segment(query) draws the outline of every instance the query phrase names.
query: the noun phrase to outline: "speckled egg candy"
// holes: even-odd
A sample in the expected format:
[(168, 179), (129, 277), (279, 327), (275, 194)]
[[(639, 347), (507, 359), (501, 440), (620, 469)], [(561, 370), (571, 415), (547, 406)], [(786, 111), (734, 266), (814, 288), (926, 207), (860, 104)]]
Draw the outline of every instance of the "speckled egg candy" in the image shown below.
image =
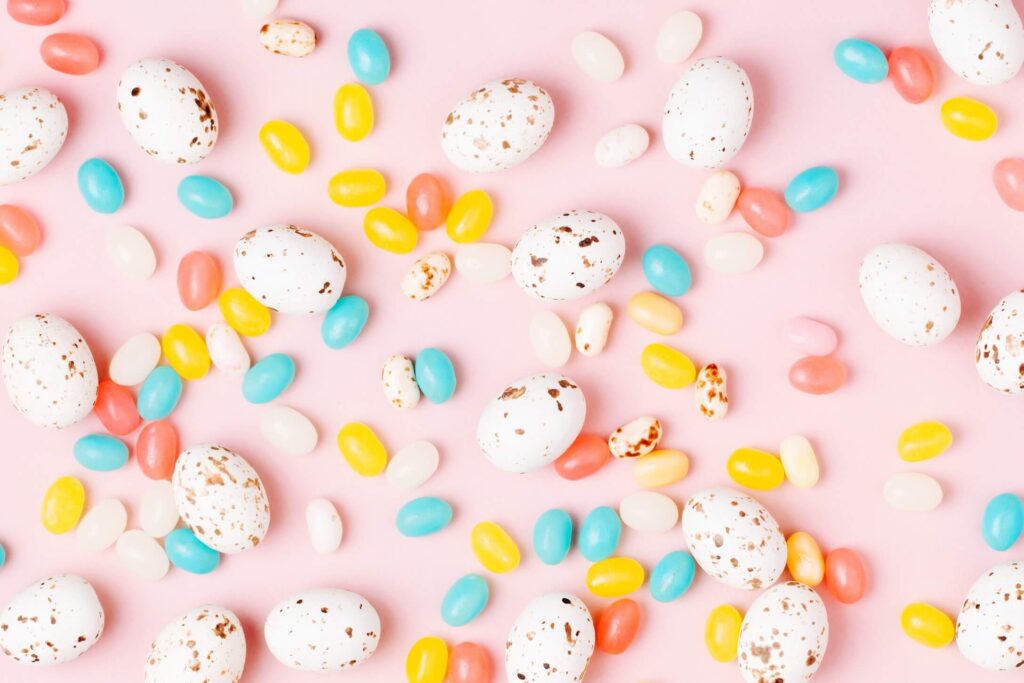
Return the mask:
[(928, 11), (928, 26), (933, 41), (942, 58), (953, 71), (969, 82), (984, 85), (1004, 83), (1015, 76), (1024, 62), (1024, 27), (1012, 0), (931, 0)]
[(583, 680), (595, 647), (595, 630), (592, 617), (586, 605), (575, 595), (568, 593), (549, 593), (532, 600), (515, 621), (506, 639), (505, 665), (507, 680), (524, 683), (577, 683)]
[(12, 90), (0, 93), (0, 185), (16, 183), (33, 175), (50, 163), (62, 147), (68, 133), (68, 117), (63, 103), (51, 92), (42, 88), (29, 87)]
[(401, 282), (401, 292), (405, 297), (414, 301), (424, 301), (434, 295), (447, 281), (452, 270), (452, 262), (444, 252), (431, 252), (418, 259), (406, 273)]
[(1024, 394), (1024, 290), (1013, 292), (1002, 299), (991, 312), (983, 325), (977, 340), (975, 359), (976, 367), (980, 377), (988, 385), (1002, 392), (1013, 394)]
[(266, 50), (274, 54), (295, 57), (305, 57), (313, 53), (316, 46), (316, 37), (315, 30), (306, 23), (291, 19), (275, 19), (261, 26), (259, 30), (259, 38), (261, 43)]
[(73, 660), (88, 651), (102, 635), (105, 621), (103, 608), (91, 584), (82, 577), (66, 574), (48, 578), (32, 584), (15, 595), (0, 613), (0, 651), (17, 663), (38, 666), (48, 666)]
[(1010, 562), (992, 567), (975, 582), (968, 592), (956, 623), (956, 643), (962, 654), (971, 662), (985, 669), (1000, 671), (1018, 668), (1024, 657), (1024, 596), (1020, 587), (1024, 584), (1024, 565), (1020, 562)]
[(144, 669), (144, 683), (237, 683), (242, 676), (246, 657), (246, 642), (243, 630), (236, 615), (228, 609), (214, 605), (206, 605), (190, 610), (164, 627), (153, 642)]
[(393, 355), (386, 360), (381, 373), (381, 385), (386, 400), (392, 405), (399, 409), (403, 410), (414, 407), (418, 404), (421, 397), (421, 391), (416, 381), (414, 362), (409, 358), (402, 355)]
[(788, 582), (770, 588), (760, 595), (748, 608), (740, 629), (737, 660), (742, 677), (748, 683), (762, 683), (766, 681), (784, 681), (788, 683), (805, 683), (810, 680), (821, 664), (827, 647), (829, 634), (828, 616), (824, 605), (814, 590), (798, 582)]

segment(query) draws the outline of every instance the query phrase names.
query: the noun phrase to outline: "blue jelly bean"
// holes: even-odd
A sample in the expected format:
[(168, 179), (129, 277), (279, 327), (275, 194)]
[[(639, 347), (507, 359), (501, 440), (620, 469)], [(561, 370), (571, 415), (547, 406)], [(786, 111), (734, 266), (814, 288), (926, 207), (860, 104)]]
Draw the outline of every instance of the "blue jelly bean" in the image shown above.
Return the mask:
[(858, 39), (846, 39), (837, 44), (833, 54), (834, 60), (839, 69), (847, 76), (859, 82), (871, 84), (883, 81), (888, 75), (889, 68), (886, 56), (879, 47), (867, 41)]
[(667, 296), (681, 296), (689, 290), (692, 284), (692, 275), (688, 262), (674, 249), (665, 245), (655, 245), (645, 251), (642, 258), (642, 266), (645, 277), (651, 286), (659, 292)]
[(244, 398), (251, 403), (260, 404), (266, 403), (276, 398), (292, 383), (295, 373), (295, 364), (287, 354), (276, 353), (268, 356), (255, 363), (246, 373), (243, 379), (242, 389)]
[(391, 66), (390, 54), (387, 45), (379, 34), (371, 29), (360, 29), (353, 33), (349, 40), (347, 49), (349, 62), (353, 72), (358, 80), (369, 85), (376, 85), (381, 83), (388, 77)]
[(649, 587), (652, 597), (659, 602), (669, 602), (678, 598), (688, 590), (694, 580), (696, 569), (693, 557), (687, 551), (674, 551), (664, 556), (656, 565), (652, 571), (649, 580)]
[(124, 203), (124, 188), (118, 172), (105, 160), (97, 158), (91, 158), (84, 162), (78, 169), (77, 181), (79, 189), (88, 206), (94, 211), (105, 214), (116, 212)]
[(164, 547), (169, 560), (177, 567), (191, 573), (198, 574), (207, 574), (216, 569), (220, 561), (220, 553), (208, 546), (198, 539), (192, 530), (187, 528), (179, 528), (171, 531), (164, 540)]
[(582, 554), (589, 562), (597, 562), (605, 559), (613, 555), (618, 546), (621, 534), (621, 521), (617, 512), (608, 506), (603, 506), (593, 509), (584, 520), (581, 526), (577, 543)]
[(424, 397), (432, 403), (437, 404), (443, 403), (450, 399), (456, 388), (456, 378), (454, 368), (448, 356), (437, 348), (428, 348), (422, 350), (416, 357), (414, 370), (416, 381)]
[(159, 366), (150, 373), (140, 387), (137, 398), (137, 409), (140, 416), (145, 420), (159, 420), (168, 416), (176, 407), (181, 396), (183, 385), (182, 379), (174, 369), (169, 366)]
[(451, 521), (453, 514), (450, 504), (443, 500), (435, 497), (421, 497), (408, 502), (399, 510), (396, 520), (396, 526), (401, 534), (410, 537), (419, 537), (429, 535), (440, 531), (446, 527)]
[(3, 567), (6, 561), (6, 551), (3, 545), (4, 544), (0, 544), (0, 567)]
[(324, 342), (330, 349), (341, 349), (352, 343), (361, 333), (367, 321), (369, 314), (369, 306), (366, 300), (358, 296), (351, 295), (341, 297), (325, 315), (321, 328), (321, 334)]
[(489, 587), (485, 578), (476, 574), (469, 574), (458, 579), (451, 587), (444, 596), (441, 607), (441, 615), (444, 622), (450, 626), (455, 627), (466, 625), (476, 618), (486, 606), (489, 599)]
[(1010, 548), (1018, 539), (1024, 529), (1024, 504), (1017, 495), (1010, 493), (1003, 493), (992, 498), (986, 506), (983, 517), (982, 530), (985, 543), (991, 548), (998, 551), (1004, 551)]
[(181, 180), (177, 189), (178, 198), (185, 208), (195, 215), (207, 219), (214, 219), (226, 216), (233, 208), (233, 197), (229, 189), (219, 181), (209, 176), (197, 175), (190, 175)]
[(106, 434), (91, 434), (82, 437), (75, 442), (73, 449), (74, 458), (85, 468), (96, 471), (110, 471), (118, 469), (126, 464), (129, 454), (127, 445), (116, 437)]
[(838, 191), (839, 181), (837, 173), (833, 168), (826, 166), (816, 166), (808, 169), (800, 173), (790, 182), (785, 191), (785, 201), (792, 210), (799, 212), (809, 212), (820, 208), (832, 200)]
[(533, 538), (534, 551), (542, 562), (548, 565), (555, 565), (561, 563), (567, 556), (571, 548), (573, 525), (571, 517), (565, 510), (557, 509), (550, 509), (543, 513), (537, 520), (534, 527)]

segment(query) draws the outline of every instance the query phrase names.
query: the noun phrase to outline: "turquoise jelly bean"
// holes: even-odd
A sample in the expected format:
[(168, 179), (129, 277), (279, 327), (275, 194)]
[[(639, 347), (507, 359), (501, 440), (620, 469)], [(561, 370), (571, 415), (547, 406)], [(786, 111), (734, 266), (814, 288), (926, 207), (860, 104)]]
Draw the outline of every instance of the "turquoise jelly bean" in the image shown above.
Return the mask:
[(105, 434), (89, 434), (77, 440), (73, 448), (74, 458), (85, 468), (96, 471), (112, 471), (124, 466), (128, 459), (129, 453), (127, 445), (119, 439), (113, 436)]
[(657, 602), (669, 602), (681, 596), (688, 590), (694, 579), (696, 568), (693, 557), (687, 551), (674, 551), (664, 556), (652, 570), (649, 581), (650, 594)]
[(6, 551), (3, 545), (0, 543), (0, 567), (4, 566), (6, 559)]
[(469, 574), (457, 580), (446, 593), (443, 599), (441, 607), (441, 615), (446, 624), (453, 627), (458, 627), (468, 624), (478, 616), (486, 606), (489, 599), (489, 587), (485, 578), (476, 574)]
[(220, 553), (209, 547), (199, 540), (191, 529), (185, 528), (179, 528), (171, 531), (164, 540), (164, 547), (169, 560), (177, 567), (194, 574), (206, 574), (214, 570), (220, 563)]
[(353, 72), (359, 81), (369, 85), (376, 85), (381, 83), (388, 77), (391, 66), (390, 54), (386, 44), (379, 34), (371, 29), (360, 29), (353, 33), (349, 40), (347, 49), (349, 62)]
[(152, 371), (140, 387), (137, 398), (137, 408), (140, 416), (145, 420), (159, 420), (168, 416), (174, 409), (178, 403), (182, 392), (183, 382), (181, 378), (175, 370), (169, 366), (159, 366)]
[(229, 189), (219, 181), (209, 176), (197, 175), (190, 175), (181, 180), (177, 189), (177, 195), (180, 202), (192, 213), (202, 218), (214, 219), (226, 216), (233, 209), (233, 197)]
[(396, 520), (396, 526), (402, 535), (412, 537), (419, 537), (429, 535), (442, 530), (451, 522), (453, 512), (449, 503), (436, 497), (421, 497), (408, 502), (399, 510)]
[(585, 558), (593, 563), (603, 560), (613, 555), (618, 546), (621, 534), (621, 521), (616, 511), (608, 506), (601, 506), (591, 511), (582, 523), (577, 541), (579, 549)]
[(445, 353), (435, 348), (428, 348), (422, 350), (417, 356), (415, 362), (415, 375), (416, 381), (423, 395), (432, 403), (436, 404), (443, 403), (450, 399), (456, 388), (456, 378), (454, 369), (450, 359)]
[(645, 277), (651, 286), (661, 293), (667, 296), (681, 296), (689, 290), (692, 284), (692, 274), (688, 263), (677, 251), (667, 245), (655, 245), (645, 251), (642, 258), (642, 266)]
[(858, 39), (846, 39), (836, 45), (833, 56), (835, 63), (844, 74), (857, 81), (870, 84), (881, 82), (888, 76), (888, 62), (886, 56), (880, 48), (872, 43)]
[(555, 565), (561, 563), (567, 556), (571, 548), (573, 524), (570, 515), (565, 510), (557, 509), (550, 509), (543, 513), (537, 520), (534, 527), (533, 540), (534, 550), (541, 561), (548, 565)]
[(837, 193), (839, 182), (838, 175), (833, 168), (826, 166), (816, 166), (808, 169), (800, 173), (790, 182), (785, 191), (785, 201), (792, 210), (799, 212), (809, 212), (820, 208), (832, 200)]
[(330, 349), (341, 349), (352, 343), (361, 333), (367, 321), (369, 313), (369, 307), (367, 301), (359, 296), (350, 295), (341, 297), (325, 315), (321, 328), (321, 334), (324, 342)]
[(1024, 529), (1024, 504), (1017, 495), (1010, 493), (1003, 493), (992, 498), (986, 506), (983, 517), (982, 530), (985, 543), (991, 548), (998, 551), (1004, 551), (1010, 548), (1018, 539)]
[(84, 162), (78, 169), (77, 181), (80, 192), (90, 208), (97, 212), (107, 214), (115, 212), (124, 204), (124, 187), (117, 171), (105, 160), (97, 158), (91, 158)]
[(251, 403), (260, 404), (271, 401), (281, 394), (293, 381), (295, 373), (295, 365), (291, 358), (285, 354), (276, 353), (263, 358), (251, 367), (244, 376), (242, 388), (245, 399)]

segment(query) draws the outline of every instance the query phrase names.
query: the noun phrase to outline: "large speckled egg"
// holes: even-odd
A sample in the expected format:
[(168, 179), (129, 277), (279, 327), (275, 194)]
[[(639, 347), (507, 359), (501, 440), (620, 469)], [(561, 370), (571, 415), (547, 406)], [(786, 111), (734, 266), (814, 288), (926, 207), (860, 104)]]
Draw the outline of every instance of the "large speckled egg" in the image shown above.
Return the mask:
[(88, 345), (76, 328), (59, 316), (48, 314), (34, 314), (17, 319), (8, 330), (0, 360), (5, 388), (12, 403), (19, 412), (36, 425), (52, 428), (63, 428), (78, 422), (90, 413), (97, 396), (98, 377), (94, 358)]
[(144, 683), (238, 683), (243, 673), (246, 657), (246, 642), (243, 630), (236, 615), (228, 609), (214, 605), (206, 605), (191, 610), (165, 626), (153, 642), (144, 668)]
[(102, 635), (105, 621), (103, 608), (91, 584), (82, 577), (66, 574), (45, 579), (32, 584), (15, 595), (0, 613), (0, 650), (14, 661), (24, 665), (46, 666), (66, 662), (77, 658), (91, 648)]
[(936, 48), (947, 65), (960, 76), (971, 83), (986, 85), (1005, 83), (1016, 75), (1024, 62), (1024, 26), (1012, 0), (931, 0), (928, 11), (928, 27)]
[(957, 620), (956, 639), (958, 647), (963, 655), (974, 664), (989, 670), (1007, 670), (1019, 668), (1024, 660), (1024, 565), (1020, 562), (1008, 562), (993, 567), (979, 578), (969, 590)]
[(12, 90), (0, 94), (0, 185), (12, 184), (25, 179), (40, 171), (56, 156), (65, 141), (68, 130), (68, 118), (64, 105), (54, 94), (45, 89), (32, 87)]
[(549, 593), (532, 600), (515, 621), (506, 640), (505, 666), (507, 681), (522, 683), (577, 683), (583, 680), (595, 648), (595, 630), (592, 617), (586, 605), (575, 595), (568, 593)]
[(737, 660), (742, 677), (748, 683), (784, 682), (789, 683), (805, 683), (810, 680), (821, 664), (828, 644), (829, 632), (828, 616), (824, 604), (814, 590), (799, 582), (787, 582), (767, 589), (748, 608), (740, 629)]
[(996, 389), (1007, 393), (1016, 394), (1024, 393), (1024, 291), (1016, 291), (1003, 298), (991, 312), (982, 327), (977, 341), (975, 360), (977, 371), (984, 382)]

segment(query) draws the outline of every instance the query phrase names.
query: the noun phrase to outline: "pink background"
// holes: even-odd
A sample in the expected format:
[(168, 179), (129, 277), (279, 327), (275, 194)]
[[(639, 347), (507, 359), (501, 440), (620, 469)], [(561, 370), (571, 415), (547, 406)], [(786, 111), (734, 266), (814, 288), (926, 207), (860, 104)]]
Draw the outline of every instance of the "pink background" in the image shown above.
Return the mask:
[[(4, 463), (0, 484), (0, 537), (10, 556), (0, 575), (0, 602), (32, 581), (56, 572), (78, 572), (94, 583), (107, 610), (107, 632), (89, 654), (58, 668), (34, 671), (0, 658), (0, 681), (137, 680), (153, 637), (180, 612), (208, 601), (223, 604), (240, 615), (249, 641), (245, 681), (313, 680), (278, 665), (262, 642), (262, 621), (273, 604), (297, 589), (325, 585), (355, 589), (375, 603), (384, 621), (381, 648), (363, 668), (337, 680), (399, 681), (407, 648), (424, 634), (485, 643), (500, 670), (505, 633), (527, 600), (548, 590), (576, 591), (596, 613), (606, 604), (584, 589), (586, 563), (576, 551), (559, 567), (542, 566), (531, 551), (531, 526), (543, 509), (565, 506), (578, 522), (594, 505), (612, 504), (636, 488), (628, 464), (613, 463), (591, 479), (566, 483), (551, 468), (525, 476), (504, 475), (485, 461), (475, 444), (475, 422), (484, 403), (507, 382), (539, 369), (526, 339), (528, 318), (546, 304), (527, 298), (511, 280), (479, 287), (457, 277), (427, 304), (402, 300), (397, 283), (412, 260), (372, 249), (361, 233), (361, 209), (341, 209), (327, 200), (326, 180), (342, 168), (381, 168), (392, 186), (382, 205), (403, 208), (405, 184), (420, 171), (437, 171), (458, 192), (481, 186), (494, 196), (497, 214), (486, 239), (511, 245), (532, 223), (571, 208), (597, 209), (615, 218), (627, 234), (627, 260), (611, 285), (585, 300), (551, 305), (570, 326), (587, 302), (606, 300), (618, 313), (607, 351), (596, 359), (574, 355), (565, 371), (588, 392), (587, 429), (601, 433), (646, 412), (665, 423), (664, 445), (690, 453), (691, 475), (665, 491), (680, 503), (700, 488), (728, 483), (724, 461), (734, 448), (747, 445), (775, 450), (782, 436), (803, 432), (816, 444), (824, 476), (808, 492), (786, 485), (759, 495), (787, 531), (808, 530), (827, 548), (850, 546), (862, 552), (870, 572), (870, 592), (860, 604), (843, 607), (823, 591), (831, 622), (831, 642), (817, 681), (976, 679), (987, 677), (951, 648), (932, 652), (901, 635), (898, 613), (906, 602), (928, 600), (954, 616), (971, 582), (992, 564), (1019, 557), (1019, 547), (1000, 555), (984, 546), (978, 524), (990, 496), (1017, 486), (1020, 402), (983, 386), (972, 365), (975, 333), (996, 300), (1021, 286), (1022, 220), (998, 200), (989, 177), (997, 159), (1022, 153), (1024, 80), (989, 89), (961, 82), (939, 61), (926, 32), (926, 0), (863, 0), (857, 3), (664, 1), (370, 3), (282, 1), (278, 16), (305, 19), (318, 30), (316, 54), (301, 61), (267, 54), (235, 1), (126, 2), (70, 0), (67, 16), (49, 29), (23, 26), (1, 16), (0, 88), (43, 85), (64, 99), (72, 122), (68, 143), (46, 172), (19, 185), (0, 188), (0, 202), (22, 204), (40, 218), (46, 238), (14, 284), (0, 289), (0, 329), (27, 312), (51, 312), (67, 317), (85, 334), (103, 372), (113, 351), (130, 335), (184, 321), (202, 330), (220, 318), (215, 307), (191, 314), (177, 300), (176, 263), (190, 249), (209, 249), (227, 268), (233, 241), (252, 228), (285, 220), (319, 230), (338, 246), (351, 266), (346, 291), (369, 299), (372, 319), (355, 346), (332, 352), (319, 339), (319, 318), (276, 317), (271, 332), (246, 344), (256, 357), (280, 350), (296, 357), (298, 378), (279, 401), (307, 413), (319, 427), (322, 443), (310, 457), (284, 458), (258, 436), (259, 408), (243, 402), (238, 379), (217, 372), (189, 385), (173, 419), (184, 445), (215, 441), (244, 454), (264, 477), (273, 512), (270, 534), (256, 551), (227, 558), (213, 575), (197, 577), (174, 569), (159, 583), (144, 582), (121, 567), (113, 550), (86, 556), (72, 537), (45, 534), (37, 519), (42, 492), (59, 474), (76, 474), (86, 483), (90, 504), (113, 495), (128, 504), (132, 526), (145, 479), (133, 463), (116, 473), (85, 472), (71, 457), (74, 440), (102, 428), (94, 416), (63, 432), (37, 430), (0, 400)], [(787, 235), (766, 242), (766, 260), (749, 275), (721, 276), (703, 267), (702, 243), (717, 231), (748, 229), (737, 214), (719, 228), (697, 223), (691, 206), (705, 172), (680, 167), (667, 156), (659, 139), (662, 104), (684, 67), (660, 64), (652, 49), (657, 28), (669, 13), (689, 6), (704, 17), (705, 36), (695, 56), (727, 55), (748, 70), (756, 95), (750, 140), (729, 166), (747, 183), (780, 189), (803, 167), (831, 163), (841, 173), (840, 195), (824, 211), (797, 217)], [(156, 163), (139, 151), (121, 126), (113, 97), (120, 70), (141, 56), (171, 57), (192, 69), (211, 91), (223, 129), (212, 157), (188, 169)], [(643, 376), (637, 358), (653, 336), (624, 318), (624, 303), (645, 287), (638, 256), (655, 241), (677, 246), (695, 268), (695, 286), (680, 301), (688, 321), (671, 341), (700, 363), (719, 362), (729, 371), (732, 407), (726, 420), (707, 424), (692, 407), (692, 393), (661, 390)], [(452, 103), (484, 81), (507, 77), (534, 78), (556, 98), (557, 119), (550, 140), (526, 165), (497, 175), (471, 176), (456, 171), (440, 152), (439, 127)], [(858, 297), (857, 270), (862, 254), (882, 241), (908, 241), (945, 263), (962, 291), (964, 311), (958, 330), (937, 348), (909, 348), (886, 336), (871, 322)], [(626, 655), (595, 655), (588, 682), (740, 680), (733, 666), (713, 662), (702, 645), (705, 616), (719, 602), (746, 608), (756, 595), (732, 590), (700, 575), (684, 598), (665, 606), (638, 592), (646, 616), (642, 635)], [(393, 529), (396, 509), (411, 496), (353, 474), (335, 449), (335, 433), (349, 419), (370, 422), (392, 451), (417, 438), (431, 439), (442, 449), (442, 468), (416, 495), (441, 495), (456, 507), (453, 525), (430, 539), (404, 539)], [(841, 76), (830, 59), (834, 43), (849, 36), (922, 48), (936, 67), (939, 92), (921, 106), (904, 103), (889, 84), (865, 86)], [(351, 78), (344, 47), (350, 32), (365, 25), (380, 30), (392, 48), (393, 76), (372, 90), (378, 125), (365, 142), (348, 144), (334, 131), (330, 105), (336, 88)], [(489, 577), (493, 600), (478, 621), (459, 629), (446, 628), (439, 616), (440, 597), (457, 576), (482, 570), (469, 550), (469, 530), (484, 518), (501, 522), (520, 543), (525, 561), (513, 574)], [(931, 514), (897, 513), (882, 502), (883, 480), (904, 468), (894, 444), (902, 428), (925, 419), (941, 419), (953, 428), (956, 443), (946, 455), (916, 467), (942, 481), (947, 499)], [(785, 380), (794, 352), (777, 339), (778, 323), (794, 315), (812, 315), (838, 328), (848, 386), (827, 398), (799, 394)], [(454, 400), (399, 414), (383, 400), (377, 375), (385, 357), (435, 345), (450, 353), (460, 377)], [(143, 284), (128, 280), (107, 263), (105, 229), (122, 221), (145, 231), (159, 253), (158, 272)], [(49, 70), (37, 56), (41, 39), (53, 31), (85, 32), (102, 46), (103, 66), (91, 75), (73, 78)], [(975, 95), (993, 104), (1002, 119), (998, 136), (984, 143), (961, 142), (941, 128), (938, 105), (953, 95)], [(314, 161), (301, 176), (287, 176), (271, 165), (256, 142), (259, 125), (271, 118), (289, 119), (307, 133)], [(91, 213), (76, 192), (75, 170), (92, 155), (112, 161), (126, 182), (128, 202), (113, 217)], [(611, 85), (588, 80), (572, 63), (568, 45), (577, 31), (602, 30), (622, 48), (628, 65), (623, 79)], [(175, 184), (187, 173), (213, 174), (233, 189), (238, 207), (227, 219), (204, 222), (175, 201)], [(645, 125), (654, 137), (649, 154), (625, 169), (599, 170), (591, 159), (594, 142), (605, 130), (628, 121)], [(347, 527), (340, 551), (323, 558), (309, 548), (303, 518), (306, 501), (319, 495), (335, 501)], [(651, 567), (665, 552), (685, 547), (679, 529), (657, 537), (626, 530), (621, 551)], [(453, 246), (439, 230), (424, 235), (416, 255)]]

